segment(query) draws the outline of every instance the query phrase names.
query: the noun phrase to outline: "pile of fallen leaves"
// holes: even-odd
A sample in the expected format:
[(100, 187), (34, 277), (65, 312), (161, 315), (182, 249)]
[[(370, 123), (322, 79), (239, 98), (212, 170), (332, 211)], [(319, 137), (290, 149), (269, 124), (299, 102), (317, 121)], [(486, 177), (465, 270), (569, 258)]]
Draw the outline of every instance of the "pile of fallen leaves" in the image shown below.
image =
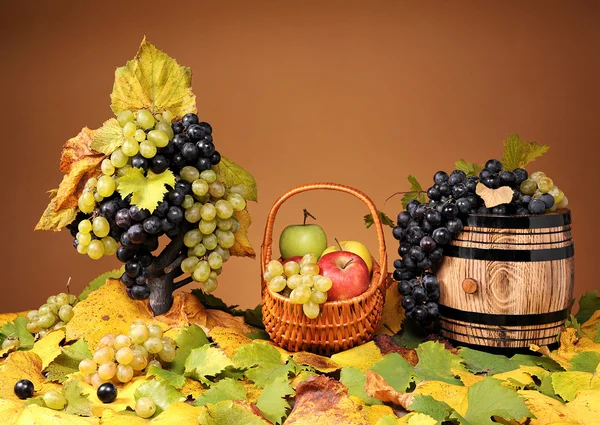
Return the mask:
[[(273, 345), (263, 331), (249, 324), (260, 325), (259, 309), (245, 311), (229, 308), (219, 300), (200, 293), (179, 293), (169, 314), (154, 318), (146, 303), (129, 299), (121, 283), (103, 276), (81, 295), (73, 319), (62, 329), (52, 331), (36, 342), (26, 330), (26, 313), (0, 315), (0, 341), (9, 336), (21, 337), (21, 348), (17, 351), (0, 353), (0, 416), (2, 424), (104, 424), (256, 424), (365, 424), (383, 425), (405, 423), (415, 425), (454, 424), (600, 424), (600, 310), (600, 299), (595, 291), (582, 298), (580, 311), (561, 334), (560, 345), (557, 350), (533, 346), (531, 354), (508, 357), (486, 353), (467, 348), (456, 349), (443, 341), (433, 339), (423, 342), (407, 332), (400, 336), (390, 336), (388, 329), (400, 328), (397, 291), (390, 290), (381, 332), (370, 343), (327, 357), (304, 352), (291, 353)], [(105, 404), (98, 400), (95, 389), (84, 381), (77, 367), (80, 361), (91, 356), (100, 338), (107, 333), (126, 333), (131, 323), (139, 319), (162, 326), (167, 335), (175, 339), (178, 347), (176, 359), (165, 368), (151, 367), (146, 374), (118, 387), (118, 397), (113, 403)], [(45, 408), (41, 395), (52, 389), (62, 391), (68, 403), (63, 412)], [(137, 417), (133, 411), (136, 399), (150, 396), (157, 405), (157, 413), (148, 420)], [(35, 397), (23, 401), (14, 396), (13, 387), (18, 379), (30, 379), (35, 385)]]

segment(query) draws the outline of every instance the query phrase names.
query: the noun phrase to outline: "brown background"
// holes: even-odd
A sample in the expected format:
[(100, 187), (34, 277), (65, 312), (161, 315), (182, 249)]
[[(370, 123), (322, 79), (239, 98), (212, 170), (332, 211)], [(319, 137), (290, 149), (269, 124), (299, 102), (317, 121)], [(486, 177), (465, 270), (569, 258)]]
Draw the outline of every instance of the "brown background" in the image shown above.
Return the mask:
[[(598, 146), (600, 99), (599, 2), (518, 1), (424, 2), (394, 1), (356, 2), (128, 2), (3, 2), (0, 25), (2, 62), (0, 66), (2, 137), (3, 234), (1, 264), (3, 272), (0, 311), (16, 311), (38, 307), (49, 295), (62, 291), (69, 276), (76, 292), (99, 273), (119, 265), (115, 257), (95, 262), (75, 252), (68, 233), (32, 232), (47, 202), (45, 191), (59, 184), (58, 162), (62, 144), (86, 125), (95, 129), (112, 114), (109, 107), (114, 69), (133, 57), (143, 36), (192, 69), (201, 119), (212, 123), (218, 149), (251, 171), (258, 181), (260, 202), (249, 207), (254, 220), (249, 239), (259, 249), (268, 210), (278, 195), (296, 185), (313, 181), (334, 181), (354, 186), (368, 193), (382, 209), (394, 217), (400, 208), (400, 196), (383, 205), (389, 194), (408, 189), (407, 174), (415, 174), (425, 186), (438, 169), (450, 170), (457, 158), (481, 162), (501, 154), (501, 143), (511, 132), (552, 146), (550, 153), (532, 167), (546, 171), (568, 195), (574, 216), (577, 259), (576, 295), (598, 287), (597, 270), (599, 191)], [(287, 224), (300, 221), (303, 206), (316, 215), (330, 238), (363, 240), (375, 251), (375, 234), (362, 226), (363, 205), (345, 195), (314, 193), (290, 201), (281, 212), (275, 234)], [(249, 307), (259, 303), (259, 261), (235, 259), (226, 265), (217, 293), (229, 302)], [(388, 233), (390, 265), (398, 246)]]

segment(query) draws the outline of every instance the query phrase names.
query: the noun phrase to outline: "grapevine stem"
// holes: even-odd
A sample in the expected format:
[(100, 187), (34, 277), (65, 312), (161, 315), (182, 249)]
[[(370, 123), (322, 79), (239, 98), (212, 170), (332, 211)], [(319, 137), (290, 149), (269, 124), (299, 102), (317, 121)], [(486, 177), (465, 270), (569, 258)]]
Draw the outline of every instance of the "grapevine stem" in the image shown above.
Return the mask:
[(171, 264), (164, 269), (164, 274), (169, 274), (179, 267), (183, 261), (187, 256), (188, 255), (184, 253), (180, 255), (171, 263)]
[(175, 290), (176, 289), (178, 289), (192, 282), (193, 282), (193, 278), (190, 276), (180, 281), (174, 283)]
[(388, 197), (385, 201), (384, 204), (389, 200), (395, 196), (397, 195), (401, 195), (413, 193), (421, 194), (421, 193), (425, 194), (427, 192), (422, 190), (420, 191), (411, 191), (401, 192), (397, 192)]

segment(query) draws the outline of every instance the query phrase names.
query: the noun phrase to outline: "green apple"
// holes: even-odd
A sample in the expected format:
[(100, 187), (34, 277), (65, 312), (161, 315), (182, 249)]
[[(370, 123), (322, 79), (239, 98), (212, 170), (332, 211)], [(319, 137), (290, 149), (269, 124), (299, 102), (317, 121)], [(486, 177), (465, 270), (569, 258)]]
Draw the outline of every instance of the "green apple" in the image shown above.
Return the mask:
[(373, 271), (372, 270), (373, 262), (372, 257), (368, 249), (365, 245), (360, 242), (356, 241), (340, 241), (339, 244), (330, 246), (328, 247), (322, 252), (321, 257), (329, 253), (339, 251), (346, 251), (351, 252), (361, 257), (367, 265), (369, 272)]
[(281, 255), (284, 260), (297, 256), (302, 257), (309, 253), (313, 253), (319, 258), (327, 246), (327, 238), (325, 232), (319, 225), (313, 224), (306, 224), (306, 217), (310, 216), (315, 218), (304, 209), (305, 217), (304, 224), (294, 225), (287, 226), (281, 234), (279, 241), (279, 246)]

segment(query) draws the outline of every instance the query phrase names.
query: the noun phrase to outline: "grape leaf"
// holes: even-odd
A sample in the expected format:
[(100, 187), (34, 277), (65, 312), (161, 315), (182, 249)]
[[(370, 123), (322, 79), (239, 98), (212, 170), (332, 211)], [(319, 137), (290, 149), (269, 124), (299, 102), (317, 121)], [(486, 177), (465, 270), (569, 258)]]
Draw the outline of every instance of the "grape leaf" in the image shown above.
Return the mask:
[(163, 199), (168, 190), (166, 186), (174, 187), (175, 183), (175, 177), (171, 170), (167, 170), (160, 174), (156, 174), (150, 170), (145, 177), (143, 169), (132, 167), (124, 172), (123, 176), (118, 179), (118, 185), (117, 189), (122, 198), (132, 194), (131, 203), (137, 206), (141, 209), (143, 208), (148, 210), (152, 213)]
[(103, 126), (96, 130), (92, 141), (90, 145), (91, 149), (104, 154), (109, 155), (121, 147), (125, 139), (122, 128), (115, 118), (111, 118), (103, 123)]
[(411, 187), (408, 193), (404, 194), (401, 200), (404, 210), (410, 201), (416, 200), (421, 203), (425, 203), (427, 199), (421, 185), (413, 175), (409, 175), (407, 180), (411, 183)]
[(107, 279), (111, 278), (112, 279), (119, 279), (124, 271), (124, 266), (119, 269), (115, 269), (111, 271), (106, 272), (96, 278), (87, 285), (83, 290), (79, 296), (79, 300), (84, 300), (88, 297), (90, 293), (97, 289), (101, 287), (105, 284)]
[(579, 323), (583, 323), (587, 321), (591, 318), (595, 311), (600, 310), (600, 297), (598, 294), (598, 290), (595, 290), (586, 292), (580, 299), (579, 302), (579, 310), (576, 316)]
[(341, 367), (351, 366), (355, 367), (364, 372), (370, 368), (371, 366), (380, 361), (383, 357), (380, 350), (374, 342), (371, 341), (367, 343), (360, 345), (348, 350), (337, 353), (331, 356), (331, 359)]
[(463, 159), (459, 159), (459, 160), (455, 162), (454, 167), (456, 170), (460, 170), (464, 172), (468, 176), (478, 176), (484, 167), (480, 165), (473, 162), (467, 162)]
[(258, 304), (254, 309), (246, 309), (244, 312), (244, 320), (248, 325), (256, 327), (260, 329), (266, 329), (262, 320), (262, 305)]
[[(378, 211), (378, 214), (381, 222), (384, 226), (386, 225), (392, 228), (396, 227), (395, 226), (395, 222), (391, 219), (382, 211)], [(372, 214), (368, 214), (363, 217), (365, 224), (366, 228), (370, 228), (374, 223), (374, 222)]]
[(33, 348), (34, 344), (34, 339), (33, 335), (28, 332), (26, 327), (29, 321), (27, 317), (19, 316), (14, 319), (12, 323), (7, 323), (0, 327), (0, 344), (8, 337), (15, 337), (19, 338), (20, 342), (20, 349), (25, 350)]
[(548, 145), (541, 145), (535, 142), (522, 141), (518, 134), (514, 133), (509, 136), (507, 140), (503, 142), (504, 148), (502, 160), (503, 167), (507, 170), (513, 170), (517, 168), (523, 168), (528, 164), (544, 154), (550, 149)]
[(225, 424), (232, 425), (270, 425), (272, 424), (255, 413), (251, 404), (241, 401), (226, 400), (215, 404), (208, 404), (201, 413), (198, 418), (200, 424), (205, 425), (221, 425)]
[(406, 319), (402, 324), (402, 333), (398, 336), (393, 337), (397, 343), (403, 347), (413, 349), (417, 348), (424, 340), (429, 334), (421, 328), (412, 321)]
[[(471, 424), (484, 425), (492, 425), (497, 423), (491, 420), (492, 416), (497, 416), (507, 420), (514, 419), (518, 421), (523, 418), (529, 418), (533, 416), (522, 399), (513, 391), (506, 387), (502, 386), (501, 382), (490, 377), (486, 377), (483, 381), (475, 384), (469, 388), (468, 395), (468, 408), (464, 416), (464, 420)], [(456, 417), (454, 413), (451, 417)]]
[(230, 188), (234, 186), (241, 186), (243, 197), (249, 201), (258, 201), (257, 182), (250, 173), (240, 166), (226, 157), (222, 156), (220, 163), (212, 168), (216, 172), (218, 179)]
[(249, 369), (245, 373), (246, 377), (255, 383), (258, 387), (264, 387), (265, 385), (278, 377), (282, 377), (287, 378), (292, 369), (292, 364), (284, 363), (278, 350), (270, 345), (258, 342), (252, 342), (252, 343), (244, 345), (237, 349), (235, 353), (232, 357), (232, 361), (237, 368), (245, 368)]
[(76, 207), (63, 209), (57, 212), (56, 209), (56, 201), (58, 189), (53, 189), (48, 192), (50, 196), (50, 202), (33, 230), (49, 230), (58, 231), (74, 221), (77, 213)]
[(155, 403), (157, 408), (155, 415), (157, 415), (168, 408), (172, 403), (185, 401), (186, 399), (176, 388), (163, 381), (157, 380), (150, 380), (140, 385), (135, 392), (135, 401), (143, 397), (150, 397)]
[(416, 349), (419, 361), (415, 369), (416, 377), (421, 380), (440, 381), (456, 385), (462, 385), (461, 381), (455, 377), (452, 369), (464, 370), (462, 363), (462, 359), (458, 356), (445, 349), (443, 344), (433, 341), (429, 341), (422, 344)]
[(135, 58), (115, 71), (115, 80), (111, 97), (111, 109), (116, 115), (125, 110), (149, 109), (154, 114), (169, 110), (176, 116), (182, 116), (187, 113), (196, 112), (195, 97), (191, 89), (191, 79), (192, 73), (190, 68), (181, 66), (176, 61), (150, 43), (144, 38)]
[(230, 254), (234, 256), (255, 258), (255, 252), (248, 238), (248, 229), (252, 222), (251, 216), (246, 209), (234, 213), (234, 217), (240, 222), (240, 229), (234, 234), (235, 238), (234, 244), (230, 250)]
[(61, 352), (60, 342), (64, 340), (65, 334), (64, 328), (60, 328), (49, 332), (42, 338), (35, 342), (31, 352), (38, 354), (42, 361), (42, 369), (45, 369)]
[(85, 340), (81, 339), (69, 346), (62, 347), (61, 352), (48, 366), (45, 371), (48, 381), (57, 381), (62, 383), (66, 381), (68, 375), (78, 371), (78, 367), (81, 360), (88, 358), (92, 358), (92, 355)]
[(463, 362), (468, 370), (474, 373), (484, 373), (492, 375), (494, 374), (506, 372), (517, 369), (518, 365), (513, 362), (505, 356), (488, 353), (464, 347), (459, 349), (459, 356), (463, 358)]
[(404, 358), (397, 353), (390, 353), (383, 357), (383, 359), (373, 365), (370, 370), (378, 374), (391, 386), (397, 391), (403, 393), (407, 390), (410, 385), (414, 380), (414, 369)]
[(574, 355), (570, 362), (572, 367), (568, 371), (579, 371), (593, 373), (598, 367), (600, 363), (600, 352), (581, 352)]
[(552, 383), (554, 391), (556, 394), (566, 401), (571, 401), (575, 399), (577, 392), (591, 390), (600, 390), (600, 367), (599, 365), (593, 373), (576, 371), (562, 372), (556, 372), (552, 374)]
[(398, 423), (398, 419), (396, 415), (390, 414), (379, 419), (376, 423), (376, 425), (397, 425)]
[(186, 327), (179, 333), (175, 339), (177, 346), (176, 357), (174, 361), (169, 364), (168, 369), (172, 372), (179, 374), (183, 374), (185, 370), (185, 362), (190, 353), (193, 348), (197, 348), (203, 346), (209, 342), (204, 331), (198, 325), (192, 325), (187, 327)]
[(185, 384), (186, 380), (184, 376), (173, 372), (163, 368), (152, 365), (147, 370), (146, 375), (154, 377), (159, 380), (163, 381), (177, 389), (181, 389)]
[(439, 401), (428, 395), (416, 395), (409, 407), (409, 410), (425, 414), (433, 418), (440, 423), (441, 423), (447, 420), (452, 410), (450, 406), (443, 401)]
[(206, 344), (198, 348), (192, 349), (185, 362), (185, 375), (198, 380), (205, 384), (210, 384), (208, 377), (213, 377), (224, 371), (229, 366), (233, 366), (234, 365), (222, 350), (211, 345)]
[(87, 394), (82, 393), (79, 380), (70, 380), (62, 387), (62, 392), (67, 402), (65, 413), (80, 416), (92, 416), (92, 404), (88, 398)]
[(515, 365), (520, 366), (538, 366), (542, 367), (551, 372), (564, 370), (559, 364), (552, 359), (548, 357), (544, 357), (532, 355), (516, 354), (510, 359)]
[(37, 354), (30, 351), (15, 351), (8, 356), (0, 366), (0, 399), (4, 398), (17, 401), (19, 400), (14, 392), (14, 386), (17, 381), (23, 379), (28, 379), (33, 383), (36, 391), (41, 394), (51, 390), (60, 390), (60, 388), (56, 383), (46, 382), (46, 377), (41, 373), (42, 362), (40, 358)]
[(379, 399), (369, 396), (365, 390), (366, 378), (365, 374), (356, 367), (348, 366), (342, 369), (340, 373), (340, 380), (348, 389), (348, 395), (358, 397), (365, 401), (366, 405), (378, 405), (383, 403)]
[(194, 403), (194, 406), (203, 406), (209, 404), (215, 404), (221, 401), (228, 400), (246, 400), (246, 390), (240, 382), (230, 378), (226, 378), (219, 381), (211, 386), (208, 390), (198, 397)]
[(284, 417), (287, 416), (287, 411), (290, 407), (289, 402), (284, 398), (295, 393), (287, 378), (279, 377), (266, 384), (256, 404), (265, 418), (275, 424), (281, 424)]
[(502, 204), (507, 204), (511, 202), (513, 197), (513, 189), (507, 186), (503, 186), (496, 189), (491, 189), (487, 187), (482, 183), (478, 183), (476, 187), (476, 194), (480, 196), (483, 200), (487, 208), (492, 208)]

